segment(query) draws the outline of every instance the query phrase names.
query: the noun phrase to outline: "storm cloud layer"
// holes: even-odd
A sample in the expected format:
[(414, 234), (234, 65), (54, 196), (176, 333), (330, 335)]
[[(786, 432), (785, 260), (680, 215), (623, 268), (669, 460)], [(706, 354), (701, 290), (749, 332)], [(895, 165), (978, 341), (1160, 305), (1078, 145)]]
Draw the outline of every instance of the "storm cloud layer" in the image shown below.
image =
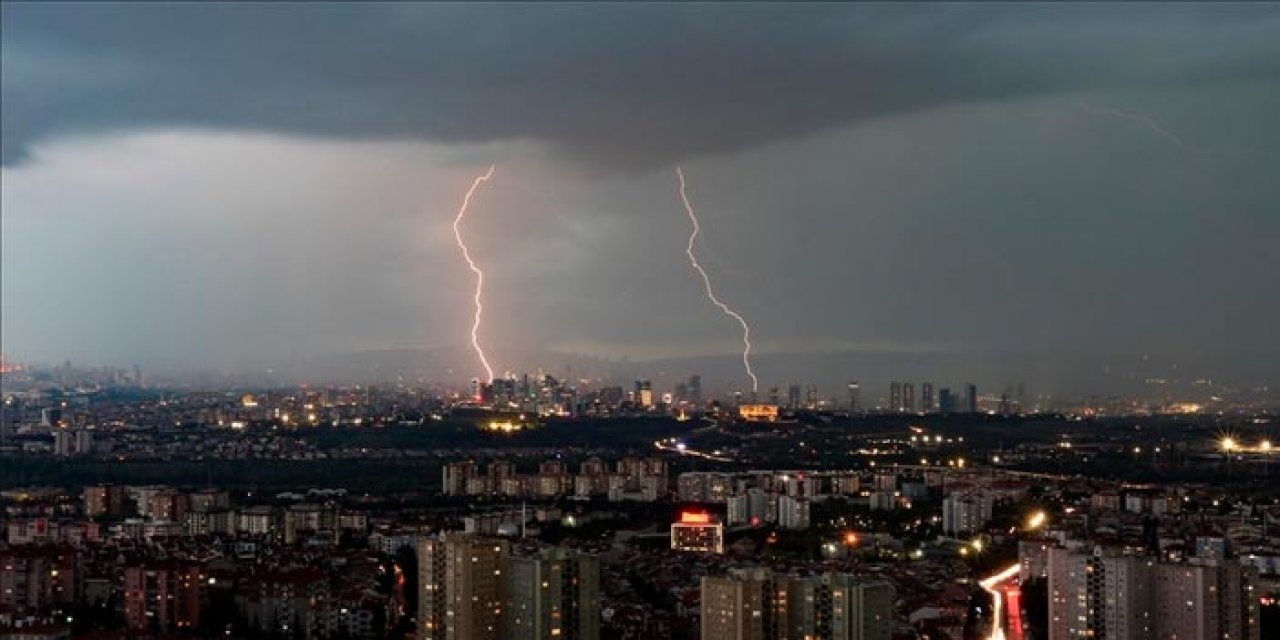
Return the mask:
[(470, 143), (526, 138), (544, 141), (595, 167), (655, 166), (692, 155), (735, 150), (879, 116), (960, 103), (1059, 92), (1216, 85), (1276, 78), (1280, 73), (1280, 9), (1263, 5), (1098, 6), (753, 4), (743, 5), (586, 4), (522, 5), (352, 5), (4, 4), (3, 74), (5, 94), (3, 160), (12, 164), (49, 136), (147, 127), (188, 126), (391, 139), (409, 136), (437, 142)]
[[(1096, 374), (1129, 357), (1182, 366), (1179, 375), (1267, 381), (1280, 373), (1276, 250), (1280, 229), (1280, 9), (1268, 5), (1116, 4), (1067, 5), (609, 4), (491, 5), (27, 4), (2, 4), (3, 189), (0, 193), (0, 347), (13, 358), (185, 369), (267, 367), (325, 354), (422, 347), (457, 351), (456, 381), (475, 375), (467, 354), (471, 280), (449, 230), (459, 199), (476, 174), (496, 161), (496, 176), (478, 195), (465, 227), (490, 294), (482, 333), (498, 370), (560, 365), (517, 354), (539, 350), (651, 362), (671, 376), (708, 373), (708, 387), (740, 385), (736, 330), (705, 298), (683, 255), (688, 231), (671, 168), (682, 162), (703, 226), (699, 251), (721, 295), (753, 322), (763, 385), (897, 378), (1031, 383), (1045, 390), (1108, 391)], [(1081, 365), (1068, 385), (1059, 369), (1067, 357)]]

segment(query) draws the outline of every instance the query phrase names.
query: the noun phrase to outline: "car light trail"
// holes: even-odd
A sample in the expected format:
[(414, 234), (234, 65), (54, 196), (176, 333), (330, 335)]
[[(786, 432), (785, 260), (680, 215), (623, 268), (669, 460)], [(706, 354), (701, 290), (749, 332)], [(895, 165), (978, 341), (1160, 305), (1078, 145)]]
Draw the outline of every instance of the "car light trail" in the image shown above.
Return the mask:
[(752, 393), (758, 392), (758, 379), (752, 369), (750, 361), (750, 354), (752, 346), (750, 340), (750, 326), (742, 315), (718, 299), (713, 290), (708, 274), (698, 261), (694, 252), (695, 243), (700, 231), (700, 225), (694, 209), (689, 200), (686, 191), (686, 182), (681, 166), (676, 166), (675, 170), (679, 181), (679, 194), (692, 225), (692, 230), (688, 240), (686, 252), (691, 266), (700, 276), (703, 281), (707, 298), (725, 314), (738, 322), (742, 329), (742, 336), (743, 348), (742, 359), (747, 374), (751, 379)]
[(992, 630), (986, 640), (1007, 640), (1002, 626), (1003, 596), (996, 588), (997, 585), (1017, 575), (1020, 569), (1020, 565), (1016, 563), (1003, 570), (979, 582), (980, 587), (990, 594), (993, 602), (992, 619), (993, 623)]
[(494, 378), (494, 373), (480, 344), (478, 334), (483, 312), (482, 296), (483, 288), (483, 272), (472, 258), (461, 234), (460, 225), (468, 209), (472, 197), (482, 182), (486, 182), (492, 177), (496, 165), (490, 165), (486, 173), (477, 177), (465, 194), (462, 204), (453, 223), (453, 229), (457, 243), (469, 268), (476, 276), (476, 283), (474, 297), (474, 318), (470, 333), (472, 346), (476, 353), (486, 374), (485, 380), (492, 384)]

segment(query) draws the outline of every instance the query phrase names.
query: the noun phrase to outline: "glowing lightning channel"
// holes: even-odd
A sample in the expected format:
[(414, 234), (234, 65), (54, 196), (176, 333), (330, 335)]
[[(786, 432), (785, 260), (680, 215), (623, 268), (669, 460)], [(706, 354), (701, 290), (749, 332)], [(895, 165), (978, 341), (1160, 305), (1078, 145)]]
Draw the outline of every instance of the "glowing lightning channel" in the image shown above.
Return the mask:
[(476, 276), (476, 284), (474, 298), (475, 310), (473, 324), (471, 330), (471, 342), (486, 373), (486, 380), (492, 384), (494, 378), (494, 373), (478, 340), (478, 333), (483, 312), (482, 295), (484, 278), (483, 272), (475, 263), (470, 254), (461, 234), (460, 225), (468, 209), (471, 198), (482, 182), (486, 182), (492, 177), (496, 165), (490, 165), (486, 173), (476, 178), (466, 193), (461, 206), (453, 223), (453, 229), (457, 243), (470, 269)]
[(758, 392), (758, 380), (752, 369), (750, 361), (751, 344), (750, 339), (750, 327), (744, 317), (717, 298), (714, 294), (708, 274), (700, 264), (695, 256), (694, 249), (696, 240), (700, 232), (700, 226), (694, 209), (687, 196), (685, 178), (681, 167), (677, 166), (675, 170), (679, 181), (679, 193), (692, 225), (692, 231), (689, 237), (686, 252), (691, 266), (701, 276), (708, 299), (726, 315), (737, 321), (742, 329), (743, 354), (742, 358), (747, 374), (751, 379), (753, 393)]
[(1111, 116), (1135, 122), (1164, 137), (1182, 149), (1189, 149), (1181, 138), (1151, 118), (1139, 113), (1130, 112), (1104, 106), (1096, 106), (1080, 101), (1079, 106), (1083, 109), (1092, 113)]

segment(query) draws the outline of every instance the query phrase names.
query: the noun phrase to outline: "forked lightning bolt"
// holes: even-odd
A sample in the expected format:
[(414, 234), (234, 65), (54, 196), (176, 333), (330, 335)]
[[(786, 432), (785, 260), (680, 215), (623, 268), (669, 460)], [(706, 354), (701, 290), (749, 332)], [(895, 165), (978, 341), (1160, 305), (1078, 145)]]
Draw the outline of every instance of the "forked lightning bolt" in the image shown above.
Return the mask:
[(485, 371), (487, 381), (492, 383), (494, 379), (493, 371), (479, 342), (478, 334), (483, 312), (482, 296), (484, 279), (482, 271), (472, 258), (465, 243), (460, 229), (460, 225), (468, 209), (472, 197), (482, 182), (486, 182), (493, 176), (495, 165), (490, 165), (486, 173), (477, 177), (467, 191), (453, 224), (453, 229), (457, 243), (469, 268), (476, 275), (476, 283), (474, 297), (474, 317), (471, 329), (471, 342)]
[(742, 329), (743, 354), (742, 359), (747, 374), (751, 379), (753, 393), (758, 391), (758, 380), (752, 369), (750, 361), (751, 344), (750, 339), (750, 327), (744, 317), (717, 298), (713, 291), (709, 276), (697, 259), (694, 252), (695, 243), (700, 231), (700, 225), (694, 209), (687, 196), (685, 178), (681, 167), (677, 166), (675, 170), (679, 181), (679, 194), (692, 224), (692, 231), (689, 237), (686, 252), (691, 266), (700, 276), (703, 282), (707, 298), (726, 315), (738, 322)]

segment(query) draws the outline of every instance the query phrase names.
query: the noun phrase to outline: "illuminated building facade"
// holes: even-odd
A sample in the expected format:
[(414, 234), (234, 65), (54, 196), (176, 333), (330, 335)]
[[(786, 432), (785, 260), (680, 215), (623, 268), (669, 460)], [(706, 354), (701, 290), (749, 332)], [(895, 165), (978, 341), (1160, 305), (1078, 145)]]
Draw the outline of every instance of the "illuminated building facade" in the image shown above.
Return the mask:
[(504, 575), (504, 600), (500, 627), (502, 640), (549, 640), (553, 638), (568, 640), (597, 640), (600, 636), (600, 563), (597, 557), (577, 551), (564, 549), (548, 549), (535, 556), (508, 558)]
[(701, 584), (701, 635), (702, 639), (735, 640), (813, 639), (818, 640), (887, 640), (891, 638), (895, 590), (888, 582), (842, 573), (829, 573), (806, 577), (774, 573), (766, 569), (736, 569), (725, 576), (705, 576)]
[(723, 524), (707, 513), (686, 511), (680, 514), (680, 520), (671, 525), (671, 549), (679, 551), (690, 552), (713, 553), (719, 554), (724, 552)]
[(503, 564), (510, 551), (506, 540), (465, 535), (441, 536), (420, 541), (418, 546), (419, 582), (418, 632), (422, 640), (497, 640), (502, 607), (500, 592), (503, 578)]
[(158, 564), (127, 567), (124, 572), (124, 605), (125, 621), (130, 629), (142, 630), (172, 631), (198, 628), (200, 623), (200, 572), (198, 567), (172, 564)]
[(1054, 548), (1048, 549), (1049, 640), (1088, 638), (1100, 640), (1152, 638), (1186, 640), (1233, 639), (1256, 640), (1260, 638), (1258, 600), (1254, 585), (1256, 578), (1252, 570), (1231, 562), (1221, 564), (1194, 559), (1187, 562), (1158, 562), (1155, 558), (1125, 555), (1117, 550), (1098, 547), (1091, 552)]
[(741, 418), (749, 422), (776, 422), (779, 417), (779, 410), (776, 405), (768, 404), (744, 404), (739, 409), (739, 414)]

